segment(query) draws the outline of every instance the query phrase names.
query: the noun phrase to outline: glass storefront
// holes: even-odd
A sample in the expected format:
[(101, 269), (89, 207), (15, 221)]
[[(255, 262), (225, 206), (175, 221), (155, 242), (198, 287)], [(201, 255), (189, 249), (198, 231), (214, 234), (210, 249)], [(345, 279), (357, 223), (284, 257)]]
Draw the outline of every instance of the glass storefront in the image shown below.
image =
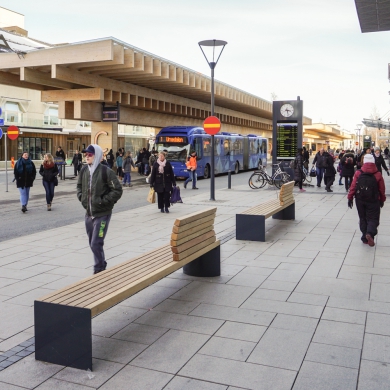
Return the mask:
[(44, 138), (27, 137), (23, 138), (18, 138), (18, 159), (22, 155), (24, 151), (28, 151), (31, 159), (36, 160), (43, 160), (44, 154), (48, 153), (52, 153), (52, 138)]
[(149, 149), (154, 145), (154, 142), (156, 131), (155, 127), (136, 126), (128, 125), (119, 125), (119, 135), (124, 135), (124, 145), (125, 151), (130, 151), (134, 159), (138, 153), (140, 149), (144, 148)]

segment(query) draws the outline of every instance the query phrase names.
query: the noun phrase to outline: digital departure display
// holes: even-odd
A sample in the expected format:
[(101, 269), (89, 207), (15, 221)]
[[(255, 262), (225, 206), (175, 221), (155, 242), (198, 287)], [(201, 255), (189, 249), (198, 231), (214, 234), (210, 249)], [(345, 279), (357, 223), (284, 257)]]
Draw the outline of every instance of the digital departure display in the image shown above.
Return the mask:
[(277, 140), (276, 144), (277, 150), (277, 159), (288, 159), (295, 158), (297, 152), (298, 144), (297, 139), (298, 141), (298, 127), (297, 123), (291, 122), (293, 123), (277, 123)]
[(187, 138), (188, 137), (176, 136), (160, 136), (159, 138), (159, 142), (162, 143), (179, 143), (186, 144), (188, 143)]

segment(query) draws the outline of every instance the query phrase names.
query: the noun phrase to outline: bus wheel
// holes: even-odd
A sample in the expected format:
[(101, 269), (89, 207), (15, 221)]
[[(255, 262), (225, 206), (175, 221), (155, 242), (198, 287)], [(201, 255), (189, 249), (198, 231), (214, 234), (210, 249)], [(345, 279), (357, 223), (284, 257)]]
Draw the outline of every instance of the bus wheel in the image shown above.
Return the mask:
[(234, 170), (234, 173), (237, 174), (239, 173), (239, 164), (240, 163), (236, 162)]
[(203, 174), (204, 179), (208, 179), (210, 175), (210, 168), (209, 164), (206, 164), (205, 168), (204, 169), (204, 176)]
[(258, 165), (258, 166), (259, 171), (262, 167), (262, 160), (259, 160)]

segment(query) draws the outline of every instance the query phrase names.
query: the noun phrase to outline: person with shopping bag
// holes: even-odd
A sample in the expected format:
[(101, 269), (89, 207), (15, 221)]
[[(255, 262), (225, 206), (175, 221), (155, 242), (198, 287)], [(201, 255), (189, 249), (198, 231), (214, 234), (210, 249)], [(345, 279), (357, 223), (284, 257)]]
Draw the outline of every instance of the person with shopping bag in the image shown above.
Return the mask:
[(170, 163), (166, 160), (164, 152), (160, 152), (157, 160), (152, 167), (152, 171), (150, 181), (150, 187), (154, 189), (157, 194), (158, 207), (162, 213), (169, 213), (170, 201), (170, 196), (172, 191), (172, 187), (176, 185), (176, 181), (172, 167)]

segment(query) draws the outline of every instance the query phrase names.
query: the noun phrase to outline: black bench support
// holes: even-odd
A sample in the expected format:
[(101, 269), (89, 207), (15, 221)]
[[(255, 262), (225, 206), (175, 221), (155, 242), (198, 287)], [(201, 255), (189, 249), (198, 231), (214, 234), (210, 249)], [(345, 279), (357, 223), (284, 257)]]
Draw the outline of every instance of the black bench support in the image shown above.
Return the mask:
[(35, 338), (35, 359), (55, 364), (62, 365), (85, 370), (90, 369), (92, 372), (92, 344), (91, 321), (91, 311), (87, 309), (38, 301), (34, 301), (34, 308)]
[(260, 215), (240, 214), (236, 214), (236, 240), (260, 241), (265, 242), (265, 216)]
[(220, 276), (220, 246), (218, 245), (217, 247), (196, 259), (189, 263), (183, 266), (183, 273), (187, 275), (201, 277), (211, 277)]
[(272, 216), (273, 219), (288, 220), (295, 220), (295, 202), (293, 203), (284, 209), (277, 213)]

